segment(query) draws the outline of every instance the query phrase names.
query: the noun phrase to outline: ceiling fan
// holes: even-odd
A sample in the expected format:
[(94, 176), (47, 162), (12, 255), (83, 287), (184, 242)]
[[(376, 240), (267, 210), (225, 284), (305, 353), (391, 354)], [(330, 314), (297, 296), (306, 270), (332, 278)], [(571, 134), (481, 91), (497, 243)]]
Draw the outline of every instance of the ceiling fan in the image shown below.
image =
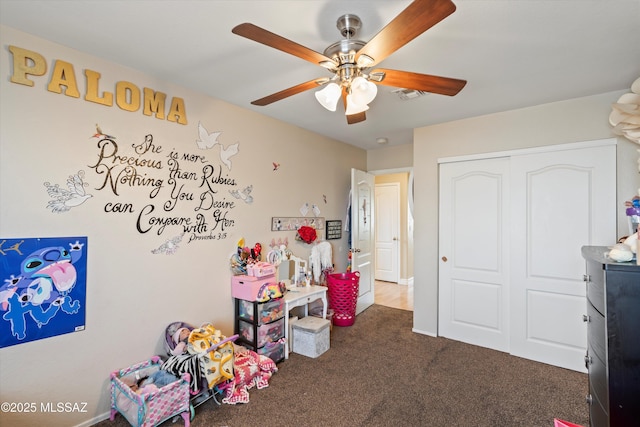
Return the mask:
[(452, 96), (456, 95), (466, 84), (465, 80), (381, 68), (371, 69), (391, 54), (454, 12), (456, 7), (451, 0), (415, 0), (367, 43), (353, 39), (361, 25), (361, 21), (357, 16), (350, 14), (344, 15), (338, 19), (337, 26), (345, 39), (328, 46), (322, 54), (250, 23), (243, 23), (231, 29), (233, 33), (293, 55), (327, 69), (333, 73), (332, 77), (311, 80), (251, 102), (252, 105), (264, 106), (302, 92), (323, 86), (315, 95), (320, 104), (331, 111), (335, 111), (340, 97), (343, 101), (348, 125), (366, 120), (365, 112), (377, 93), (376, 84)]

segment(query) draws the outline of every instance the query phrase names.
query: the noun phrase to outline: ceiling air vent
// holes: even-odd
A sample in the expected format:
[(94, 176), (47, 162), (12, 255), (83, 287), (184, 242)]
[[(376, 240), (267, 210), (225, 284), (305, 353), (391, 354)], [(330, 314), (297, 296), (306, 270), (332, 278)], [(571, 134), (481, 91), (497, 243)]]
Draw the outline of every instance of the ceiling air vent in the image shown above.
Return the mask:
[(401, 100), (409, 100), (417, 98), (423, 96), (427, 95), (428, 93), (423, 91), (408, 89), (400, 88), (402, 89), (397, 89), (392, 91), (392, 93), (396, 94)]

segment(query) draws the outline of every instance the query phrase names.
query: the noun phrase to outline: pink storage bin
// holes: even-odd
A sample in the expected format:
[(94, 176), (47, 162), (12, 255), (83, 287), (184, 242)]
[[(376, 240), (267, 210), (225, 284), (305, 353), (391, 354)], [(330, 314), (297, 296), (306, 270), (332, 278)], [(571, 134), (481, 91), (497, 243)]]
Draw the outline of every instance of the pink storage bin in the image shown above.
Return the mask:
[(235, 298), (250, 301), (256, 301), (260, 290), (263, 285), (270, 283), (277, 283), (274, 274), (262, 277), (258, 277), (245, 275), (240, 275), (232, 276), (231, 280), (232, 290), (232, 297)]
[(275, 275), (275, 268), (272, 264), (265, 262), (261, 261), (247, 266), (247, 275), (257, 277), (259, 278), (267, 276), (271, 276)]
[(111, 403), (110, 420), (113, 421), (118, 411), (134, 427), (149, 427), (156, 426), (173, 417), (179, 415), (183, 418), (185, 427), (190, 427), (191, 411), (189, 388), (190, 375), (185, 373), (182, 378), (164, 386), (153, 392), (138, 394), (134, 391), (121, 380), (125, 376), (137, 379), (147, 376), (158, 370), (163, 363), (159, 356), (153, 356), (152, 358), (121, 370), (112, 372), (110, 377)]

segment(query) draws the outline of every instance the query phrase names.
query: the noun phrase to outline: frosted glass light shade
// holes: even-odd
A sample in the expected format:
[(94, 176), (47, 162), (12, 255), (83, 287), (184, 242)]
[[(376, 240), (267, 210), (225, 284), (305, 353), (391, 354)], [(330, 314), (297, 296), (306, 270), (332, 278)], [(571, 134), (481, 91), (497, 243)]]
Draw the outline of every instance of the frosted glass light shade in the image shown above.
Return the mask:
[(364, 104), (360, 104), (355, 100), (353, 95), (349, 94), (348, 96), (347, 94), (347, 104), (346, 108), (345, 115), (351, 115), (360, 113), (365, 111), (369, 109), (368, 105)]
[(315, 92), (315, 96), (319, 103), (325, 108), (330, 111), (336, 111), (337, 103), (341, 96), (341, 91), (340, 86), (335, 83), (330, 83), (325, 86), (327, 87)]
[(365, 105), (369, 104), (370, 102), (374, 100), (377, 94), (377, 85), (369, 81), (362, 77), (356, 77), (353, 81), (351, 85), (351, 92), (355, 100), (358, 104)]

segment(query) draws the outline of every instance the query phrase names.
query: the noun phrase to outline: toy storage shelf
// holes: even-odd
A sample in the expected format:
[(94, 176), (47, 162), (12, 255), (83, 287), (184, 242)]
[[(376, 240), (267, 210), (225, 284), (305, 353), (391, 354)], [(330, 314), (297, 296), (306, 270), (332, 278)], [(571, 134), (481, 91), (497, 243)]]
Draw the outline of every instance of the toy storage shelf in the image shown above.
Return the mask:
[(276, 298), (265, 302), (251, 301), (235, 298), (235, 333), (239, 335), (237, 343), (270, 358), (276, 363), (284, 361), (285, 352), (284, 339), (285, 335), (284, 310), (284, 298)]

